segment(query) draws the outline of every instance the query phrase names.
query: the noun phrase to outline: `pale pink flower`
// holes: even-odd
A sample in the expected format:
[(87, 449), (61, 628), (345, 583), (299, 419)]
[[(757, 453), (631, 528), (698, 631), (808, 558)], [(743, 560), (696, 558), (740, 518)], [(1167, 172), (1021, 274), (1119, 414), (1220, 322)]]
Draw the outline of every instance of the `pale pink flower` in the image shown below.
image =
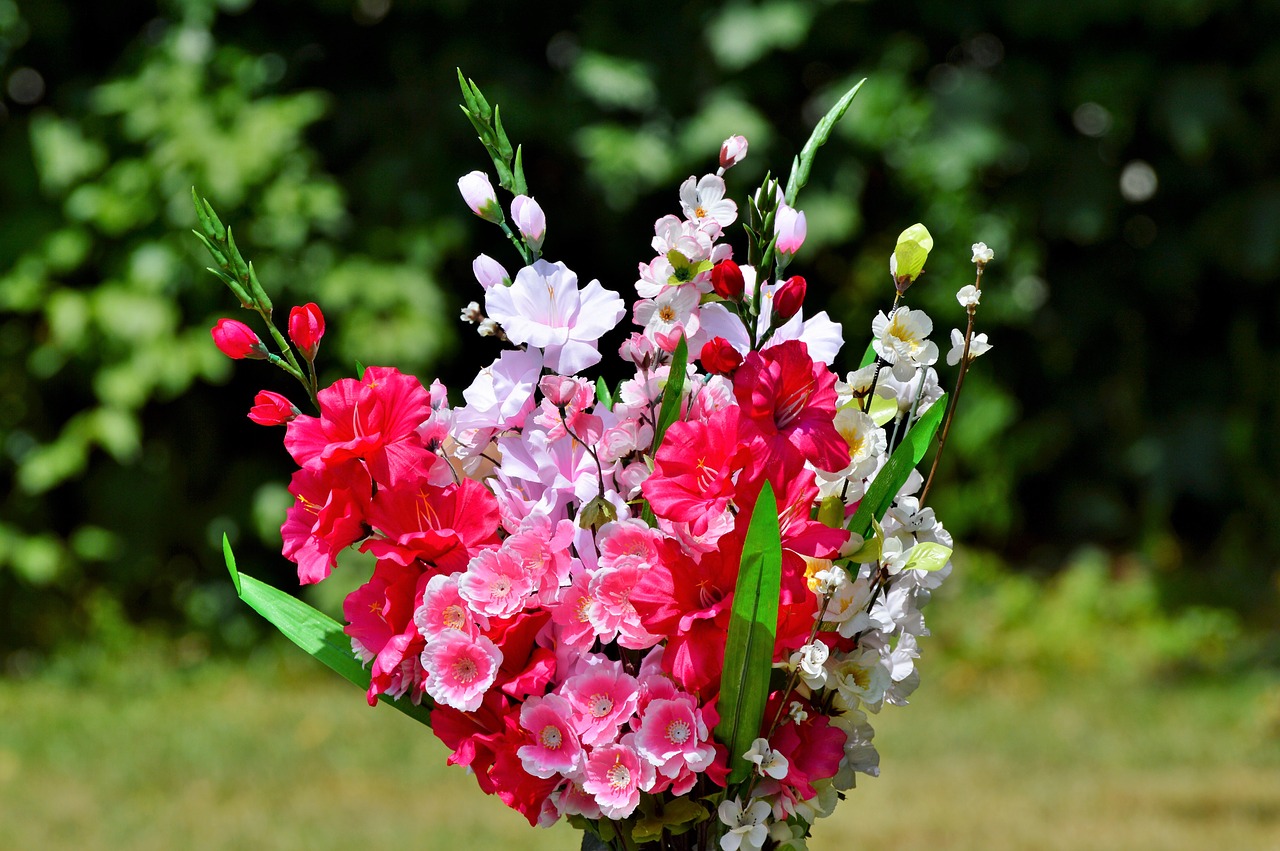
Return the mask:
[(521, 611), (534, 588), (534, 583), (521, 564), (506, 549), (484, 550), (471, 559), (465, 572), (459, 576), (458, 585), (460, 595), (476, 612), (498, 618), (509, 617)]
[(540, 260), (520, 271), (511, 287), (493, 287), (486, 295), (487, 314), (499, 323), (513, 343), (543, 349), (547, 368), (565, 375), (577, 373), (599, 362), (598, 339), (617, 324), (624, 312), (624, 303), (617, 293), (603, 289), (598, 281), (593, 281), (583, 290), (579, 291), (577, 276), (563, 264)]
[(474, 613), (459, 593), (458, 584), (458, 574), (449, 575), (439, 574), (429, 579), (423, 591), (423, 599), (414, 615), (414, 622), (422, 636), (429, 641), (437, 637), (447, 629), (458, 629), (474, 637), (489, 626), (485, 616)]
[(555, 694), (527, 698), (520, 711), (520, 726), (531, 734), (531, 742), (516, 751), (526, 772), (543, 779), (559, 774), (568, 776), (577, 768), (582, 752), (582, 747), (571, 725), (572, 706), (562, 697)]
[(709, 174), (695, 180), (691, 175), (680, 187), (680, 199), (683, 212), (686, 218), (701, 225), (709, 221), (723, 229), (736, 221), (738, 213), (736, 204), (731, 200), (725, 198), (725, 184), (722, 178), (716, 175)]
[(497, 261), (483, 253), (476, 257), (472, 264), (472, 271), (477, 281), (487, 291), (495, 286), (503, 285), (508, 276), (506, 269)]
[(566, 680), (560, 690), (574, 708), (574, 725), (583, 743), (592, 746), (612, 741), (621, 727), (635, 712), (638, 695), (638, 680), (624, 672), (621, 662), (610, 660), (602, 656), (592, 655), (585, 660), (582, 671)]
[(667, 286), (653, 298), (638, 301), (634, 308), (633, 317), (636, 324), (643, 326), (645, 335), (654, 338), (660, 335), (669, 335), (680, 328), (690, 337), (698, 331), (698, 307), (701, 293), (693, 287), (685, 286)]
[(480, 371), (471, 385), (462, 392), (467, 405), (455, 411), (454, 423), (458, 431), (481, 429), (497, 429), (523, 426), (524, 418), (534, 406), (534, 391), (543, 367), (543, 358), (537, 350), (510, 350), (505, 352), (494, 362)]
[(661, 640), (661, 636), (651, 634), (642, 626), (639, 615), (630, 601), (630, 594), (647, 571), (648, 565), (624, 562), (616, 567), (602, 567), (593, 574), (589, 590), (591, 603), (588, 609), (588, 615), (595, 631), (605, 641), (616, 641), (622, 647), (630, 649), (642, 649), (655, 645)]
[(505, 540), (501, 549), (509, 554), (523, 569), (543, 605), (551, 604), (557, 599), (561, 586), (568, 584), (572, 560), (570, 547), (574, 532), (574, 523), (567, 519), (554, 522), (547, 516), (534, 514), (524, 520), (518, 532)]
[(807, 233), (807, 225), (804, 213), (786, 205), (782, 205), (777, 209), (775, 221), (775, 232), (777, 237), (776, 250), (783, 254), (793, 254), (797, 252), (805, 240)]
[(744, 136), (734, 135), (725, 140), (722, 144), (719, 157), (719, 164), (722, 169), (727, 169), (742, 161), (748, 153), (748, 141)]
[(594, 797), (603, 816), (610, 819), (622, 819), (632, 815), (639, 803), (641, 790), (652, 786), (654, 770), (632, 747), (619, 743), (596, 748), (587, 759), (583, 789)]
[(546, 219), (543, 210), (532, 197), (520, 195), (514, 198), (511, 205), (512, 219), (526, 242), (535, 252), (540, 250), (545, 236), (546, 226)]
[(626, 565), (647, 568), (658, 560), (658, 543), (661, 539), (661, 535), (639, 519), (608, 523), (600, 529), (596, 539), (596, 544), (600, 554), (599, 563), (601, 567), (618, 567)]
[(461, 630), (447, 629), (427, 643), (421, 658), (427, 677), (423, 687), (429, 696), (437, 702), (464, 712), (472, 712), (480, 707), (484, 694), (495, 681), (503, 655), (494, 643), (483, 635), (474, 638)]
[(487, 175), (480, 171), (472, 171), (458, 180), (458, 188), (465, 202), (472, 212), (487, 221), (498, 223), (504, 219), (493, 188)]

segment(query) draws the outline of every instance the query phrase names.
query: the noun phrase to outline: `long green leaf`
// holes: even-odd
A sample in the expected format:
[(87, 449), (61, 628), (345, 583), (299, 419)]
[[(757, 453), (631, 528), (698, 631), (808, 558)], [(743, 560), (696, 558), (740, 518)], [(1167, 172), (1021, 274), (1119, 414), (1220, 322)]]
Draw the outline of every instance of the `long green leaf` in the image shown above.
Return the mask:
[(928, 409), (907, 432), (900, 444), (867, 490), (847, 528), (866, 539), (872, 528), (872, 522), (881, 520), (912, 471), (922, 460), (940, 425), (945, 412), (947, 398), (946, 393)]
[(794, 160), (784, 195), (787, 204), (794, 207), (799, 190), (807, 183), (817, 151), (829, 138), (835, 126), (845, 113), (866, 79), (864, 78), (851, 89), (834, 105), (817, 125), (799, 155)]
[(655, 453), (661, 445), (662, 439), (670, 425), (678, 418), (681, 406), (681, 399), (686, 378), (686, 370), (688, 358), (687, 340), (682, 336), (674, 352), (662, 398), (654, 435), (653, 448)]
[(776, 498), (770, 484), (766, 480), (752, 513), (745, 540), (727, 637), (719, 703), (720, 721), (715, 730), (716, 738), (728, 747), (730, 760), (729, 783), (741, 782), (749, 775), (752, 766), (744, 757), (761, 728), (767, 702), (777, 624), (781, 578), (782, 549)]
[[(239, 598), (255, 610), (298, 646), (352, 683), (366, 690), (370, 683), (370, 674), (352, 654), (350, 641), (337, 621), (290, 595), (238, 571), (230, 543), (224, 534), (223, 543), (224, 557)], [(415, 705), (405, 698), (395, 699), (380, 695), (379, 700), (430, 727), (430, 709), (428, 705)]]

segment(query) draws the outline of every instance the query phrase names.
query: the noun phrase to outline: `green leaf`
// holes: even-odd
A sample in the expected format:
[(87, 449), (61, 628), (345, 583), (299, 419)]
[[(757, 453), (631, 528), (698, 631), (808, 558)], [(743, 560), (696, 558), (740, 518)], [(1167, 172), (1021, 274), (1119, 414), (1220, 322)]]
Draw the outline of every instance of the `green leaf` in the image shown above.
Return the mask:
[(877, 360), (877, 355), (873, 343), (869, 343), (860, 362), (859, 369), (864, 368)]
[(782, 560), (781, 539), (776, 499), (771, 485), (766, 480), (753, 510), (745, 540), (727, 636), (719, 705), (721, 719), (715, 731), (716, 737), (728, 747), (730, 762), (729, 784), (740, 782), (750, 774), (751, 764), (743, 757), (760, 731), (767, 701), (777, 625)]
[(897, 398), (884, 397), (877, 394), (872, 397), (870, 406), (867, 412), (877, 426), (883, 426), (895, 418), (899, 413)]
[[(343, 631), (342, 625), (293, 596), (238, 571), (228, 537), (223, 536), (224, 557), (239, 598), (260, 614), (298, 646), (352, 683), (366, 690), (371, 682), (369, 673), (352, 654), (350, 640)], [(430, 708), (426, 705), (414, 705), (406, 698), (394, 699), (379, 695), (379, 700), (429, 727)]]
[(653, 445), (655, 455), (660, 445), (667, 429), (679, 416), (684, 383), (685, 383), (688, 354), (686, 339), (682, 336), (674, 352), (662, 398), (662, 402), (655, 430)]
[(862, 86), (866, 81), (865, 77), (846, 93), (840, 99), (817, 124), (798, 157), (794, 160), (784, 196), (788, 206), (795, 206), (797, 196), (800, 189), (807, 183), (817, 151), (829, 138), (835, 126), (845, 113)]
[(611, 411), (614, 403), (612, 395), (603, 377), (598, 377), (596, 384), (596, 394), (599, 401), (606, 409)]
[(940, 425), (945, 412), (947, 397), (945, 393), (908, 430), (888, 461), (867, 490), (847, 528), (865, 539), (872, 530), (872, 522), (881, 520), (911, 472), (922, 460)]
[(932, 542), (921, 542), (914, 545), (911, 549), (907, 560), (902, 567), (902, 570), (914, 569), (929, 572), (941, 569), (951, 557), (953, 550), (943, 545)]
[(714, 264), (709, 260), (705, 260), (694, 263), (677, 249), (671, 249), (666, 256), (673, 268), (673, 273), (670, 277), (668, 283), (672, 285), (679, 285), (691, 282), (700, 274), (711, 270)]
[(934, 243), (927, 229), (923, 224), (918, 223), (906, 229), (899, 235), (894, 254), (896, 265), (896, 275), (899, 280), (906, 279), (913, 282), (920, 274)]

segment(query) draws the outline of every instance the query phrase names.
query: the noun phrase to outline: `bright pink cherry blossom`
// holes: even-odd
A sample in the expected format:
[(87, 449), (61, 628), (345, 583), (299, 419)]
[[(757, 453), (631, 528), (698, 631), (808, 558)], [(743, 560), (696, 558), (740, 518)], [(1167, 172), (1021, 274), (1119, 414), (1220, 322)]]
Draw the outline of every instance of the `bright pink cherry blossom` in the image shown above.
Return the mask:
[(709, 742), (710, 734), (693, 695), (682, 694), (672, 699), (657, 699), (648, 703), (636, 734), (636, 746), (639, 753), (655, 767), (660, 775), (674, 779), (684, 770), (691, 772), (703, 772), (715, 758), (715, 747)]
[(483, 615), (473, 612), (458, 591), (458, 574), (437, 574), (429, 579), (424, 587), (421, 604), (415, 611), (414, 622), (420, 634), (427, 640), (433, 639), (446, 629), (457, 629), (474, 636), (488, 626), (488, 619)]
[(624, 672), (621, 663), (600, 656), (589, 657), (583, 671), (567, 679), (561, 687), (561, 692), (574, 708), (574, 723), (583, 743), (593, 746), (612, 741), (623, 724), (630, 719), (636, 709), (638, 694), (638, 683), (635, 678)]
[(485, 691), (494, 683), (503, 656), (494, 643), (484, 636), (473, 637), (460, 630), (445, 630), (428, 643), (422, 653), (422, 664), (427, 674), (423, 689), (437, 702), (466, 712), (475, 711), (480, 705)]
[(549, 778), (557, 774), (568, 776), (577, 768), (582, 754), (582, 747), (570, 721), (573, 709), (567, 700), (555, 693), (542, 696), (534, 696), (525, 701), (520, 712), (520, 726), (529, 733), (530, 743), (519, 748), (518, 753), (525, 770), (536, 777)]
[(586, 774), (583, 789), (594, 797), (600, 808), (602, 815), (610, 819), (623, 819), (632, 814), (639, 804), (641, 789), (651, 787), (654, 777), (654, 768), (646, 761), (642, 760), (634, 748), (620, 743), (595, 748), (587, 759)]
[(472, 558), (465, 572), (459, 577), (459, 592), (474, 611), (496, 618), (508, 617), (522, 610), (526, 601), (534, 589), (534, 583), (521, 564), (505, 550), (484, 550)]

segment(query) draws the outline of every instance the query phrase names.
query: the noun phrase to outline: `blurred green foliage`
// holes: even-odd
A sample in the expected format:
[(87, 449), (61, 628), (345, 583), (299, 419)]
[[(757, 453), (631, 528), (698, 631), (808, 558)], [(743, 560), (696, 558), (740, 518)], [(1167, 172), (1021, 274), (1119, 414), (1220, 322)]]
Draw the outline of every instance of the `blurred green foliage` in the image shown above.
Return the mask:
[[(937, 240), (927, 270), (908, 297), (931, 312), (941, 339), (964, 318), (952, 294), (972, 278), (968, 244), (981, 239), (997, 250), (978, 323), (996, 346), (969, 378), (936, 507), (960, 540), (999, 552), (1013, 564), (1055, 568), (1083, 543), (1135, 556), (1150, 573), (1140, 604), (1228, 604), (1259, 620), (1275, 616), (1280, 562), (1280, 410), (1271, 381), (1279, 371), (1280, 184), (1274, 171), (1280, 106), (1277, 4), (1222, 0), (1125, 0), (1058, 5), (929, 0), (908, 7), (829, 0), (690, 2), (663, 9), (597, 1), (517, 6), (461, 0), (177, 0), (100, 4), (0, 1), (0, 473), (10, 485), (0, 504), (0, 646), (48, 646), (88, 624), (87, 600), (106, 592), (132, 620), (156, 617), (246, 635), (217, 559), (216, 541), (228, 529), (245, 561), (285, 581), (276, 538), (289, 466), (276, 438), (243, 419), (255, 389), (294, 392), (284, 376), (250, 363), (233, 370), (208, 341), (207, 327), (237, 308), (211, 275), (193, 236), (188, 190), (195, 184), (231, 224), (283, 315), (292, 304), (316, 300), (331, 319), (320, 361), (331, 380), (363, 363), (392, 363), (458, 389), (498, 350), (491, 341), (455, 339), (454, 312), (477, 294), (468, 263), (481, 250), (515, 264), (499, 234), (468, 219), (453, 182), (487, 161), (456, 105), (455, 67), (480, 83), (524, 152), (530, 188), (549, 214), (547, 254), (627, 292), (656, 218), (675, 209), (678, 181), (711, 168), (721, 139), (745, 133), (752, 153), (728, 175), (731, 193), (749, 193), (768, 167), (784, 172), (818, 117), (858, 78), (870, 77), (800, 194), (811, 234), (794, 268), (809, 277), (811, 298), (843, 322), (853, 352), (891, 296), (886, 260), (902, 228), (922, 220)], [(1082, 596), (1131, 593), (1096, 571)]]

